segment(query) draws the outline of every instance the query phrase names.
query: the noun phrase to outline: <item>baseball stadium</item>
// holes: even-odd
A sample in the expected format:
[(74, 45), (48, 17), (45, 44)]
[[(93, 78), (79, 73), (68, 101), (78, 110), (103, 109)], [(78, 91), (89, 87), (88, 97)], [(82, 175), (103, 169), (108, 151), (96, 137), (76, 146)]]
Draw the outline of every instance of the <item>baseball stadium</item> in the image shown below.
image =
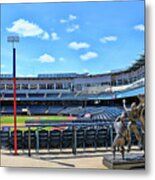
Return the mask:
[(64, 2), (42, 3), (10, 3), (1, 5), (1, 22), (0, 87), (0, 135), (1, 165), (5, 167), (31, 167), (97, 169), (145, 169), (145, 43), (144, 39), (145, 33), (145, 1), (110, 1), (104, 0), (99, 2)]
[[(81, 74), (74, 73), (54, 74), (40, 74), (36, 77), (17, 77), (16, 85), (17, 125), (17, 147), (21, 154), (25, 154), (31, 156), (42, 153), (47, 154), (57, 153), (63, 155), (67, 152), (76, 156), (82, 152), (82, 154), (93, 154), (99, 152), (103, 154), (110, 151), (116, 133), (113, 127), (114, 120), (124, 111), (123, 107), (122, 100), (126, 98), (127, 106), (130, 106), (132, 102), (139, 103), (138, 95), (145, 95), (144, 89), (145, 83), (145, 56), (141, 54), (140, 58), (128, 67), (124, 69), (111, 71), (107, 73), (91, 75), (87, 73)], [(13, 127), (14, 121), (13, 115), (14, 111), (13, 106), (13, 84), (12, 75), (1, 74), (0, 79), (1, 84), (0, 85), (1, 95), (0, 93), (1, 107), (0, 111), (1, 115), (1, 148), (13, 153), (14, 143), (14, 131)], [(136, 147), (137, 141), (133, 134), (132, 145)], [(29, 148), (29, 135), (31, 139), (31, 143)]]

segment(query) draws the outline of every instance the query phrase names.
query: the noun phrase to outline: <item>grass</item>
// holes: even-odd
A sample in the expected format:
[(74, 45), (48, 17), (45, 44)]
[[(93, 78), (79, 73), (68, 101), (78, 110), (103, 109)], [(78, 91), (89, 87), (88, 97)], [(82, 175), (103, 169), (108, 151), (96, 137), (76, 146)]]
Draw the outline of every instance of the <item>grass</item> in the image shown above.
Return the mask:
[[(24, 124), (26, 120), (52, 120), (50, 121), (55, 120), (67, 120), (68, 118), (69, 117), (57, 116), (17, 116), (17, 125), (18, 123), (20, 124)], [(0, 119), (0, 121), (1, 125), (5, 125), (10, 124), (8, 125), (13, 125), (14, 121), (14, 117), (12, 116), (2, 116)]]
[[(60, 116), (17, 116), (17, 126), (23, 126), (25, 125), (25, 121), (28, 120), (52, 120), (50, 121), (55, 120), (68, 120), (68, 117)], [(0, 122), (1, 126), (13, 126), (14, 122), (14, 117), (12, 116), (4, 116), (0, 117)], [(28, 129), (25, 127), (18, 127), (18, 130), (21, 130), (24, 131)], [(52, 127), (47, 127), (43, 128), (40, 129), (43, 129), (50, 130), (54, 128)], [(33, 130), (39, 129), (37, 128), (30, 128)], [(10, 129), (13, 130), (13, 128)]]

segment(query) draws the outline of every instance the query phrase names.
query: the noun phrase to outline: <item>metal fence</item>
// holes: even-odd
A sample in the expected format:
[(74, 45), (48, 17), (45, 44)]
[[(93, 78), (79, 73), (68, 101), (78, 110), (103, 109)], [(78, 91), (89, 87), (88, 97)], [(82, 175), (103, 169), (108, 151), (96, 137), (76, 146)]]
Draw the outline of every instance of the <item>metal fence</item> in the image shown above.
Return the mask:
[[(19, 131), (17, 129), (17, 145), (18, 149), (22, 149), (23, 150), (28, 149), (28, 156), (31, 156), (31, 149), (36, 150), (36, 153), (38, 153), (40, 149), (47, 149), (48, 151), (51, 149), (59, 149), (61, 153), (63, 151), (61, 150), (66, 148), (71, 149), (73, 154), (77, 154), (78, 147), (83, 149), (91, 147), (95, 150), (100, 147), (111, 147), (113, 140), (115, 136), (115, 131), (112, 122), (97, 122), (90, 120), (81, 120), (73, 121), (59, 120), (60, 121), (41, 120), (37, 121), (31, 120), (25, 122), (25, 126), (21, 126)], [(1, 148), (12, 150), (14, 146), (14, 131), (10, 131), (10, 126), (4, 128), (4, 126), (0, 132), (0, 142)], [(63, 130), (56, 129), (52, 130), (47, 130), (46, 127), (58, 127), (56, 128), (64, 127)], [(137, 143), (135, 138), (132, 138), (133, 144)], [(27, 130), (22, 130), (22, 128), (27, 128)], [(36, 130), (32, 129), (36, 128)]]

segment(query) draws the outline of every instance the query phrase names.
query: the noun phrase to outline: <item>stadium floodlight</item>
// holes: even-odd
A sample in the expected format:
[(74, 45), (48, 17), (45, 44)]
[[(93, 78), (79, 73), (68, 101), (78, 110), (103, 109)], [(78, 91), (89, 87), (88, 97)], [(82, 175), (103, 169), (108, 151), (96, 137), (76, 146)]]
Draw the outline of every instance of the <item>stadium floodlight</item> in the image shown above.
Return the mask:
[(19, 36), (8, 36), (7, 40), (9, 41), (7, 42), (19, 42)]
[(16, 50), (14, 46), (14, 44), (19, 42), (19, 37), (17, 36), (8, 36), (7, 41), (7, 42), (12, 43), (13, 47), (13, 84), (14, 84), (13, 88), (14, 86), (13, 90), (14, 98), (13, 102), (14, 116), (14, 155), (18, 155), (17, 150), (17, 127), (16, 112)]
[(18, 43), (19, 41), (19, 36), (8, 36), (7, 38), (7, 42), (12, 43), (13, 44), (13, 48), (14, 48), (14, 43)]

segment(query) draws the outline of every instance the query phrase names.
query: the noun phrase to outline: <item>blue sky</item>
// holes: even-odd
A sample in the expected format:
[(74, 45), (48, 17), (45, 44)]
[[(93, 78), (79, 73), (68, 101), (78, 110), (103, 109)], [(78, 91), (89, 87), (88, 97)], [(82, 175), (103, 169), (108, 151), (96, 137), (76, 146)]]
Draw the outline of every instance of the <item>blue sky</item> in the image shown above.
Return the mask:
[(7, 36), (12, 35), (20, 35), (20, 43), (16, 45), (17, 49), (17, 76), (35, 76), (40, 73), (66, 73), (70, 72), (83, 73), (88, 72), (92, 74), (103, 73), (112, 70), (123, 68), (128, 66), (144, 52), (144, 1), (131, 1), (127, 2), (89, 2), (67, 3), (17, 4), (2, 4), (1, 6), (1, 73), (12, 73), (12, 52), (11, 45), (7, 41)]

